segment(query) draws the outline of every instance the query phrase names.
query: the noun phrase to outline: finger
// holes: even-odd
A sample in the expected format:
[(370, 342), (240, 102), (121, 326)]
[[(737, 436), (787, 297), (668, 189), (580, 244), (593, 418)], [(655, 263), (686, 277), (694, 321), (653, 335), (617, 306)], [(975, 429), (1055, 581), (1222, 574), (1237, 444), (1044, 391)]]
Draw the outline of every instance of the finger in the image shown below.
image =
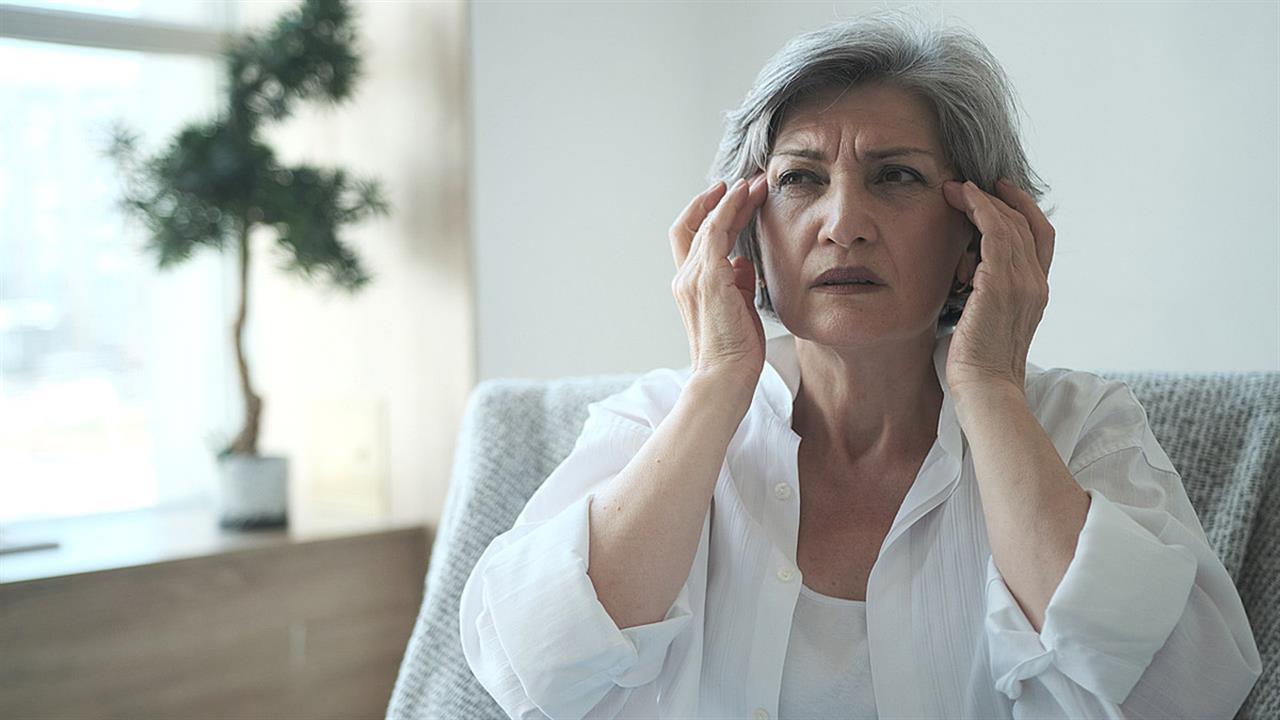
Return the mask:
[(708, 227), (711, 222), (714, 213), (719, 210), (730, 200), (730, 195), (734, 192), (735, 186), (731, 184), (726, 186), (722, 194), (718, 190), (713, 198), (708, 200), (703, 219), (695, 231), (689, 252), (689, 257), (705, 255), (706, 237), (708, 233)]
[(733, 224), (729, 229), (731, 237), (736, 241), (737, 237), (748, 225), (764, 199), (767, 195), (767, 188), (764, 172), (759, 172), (748, 179), (748, 192), (746, 200), (735, 216)]
[(725, 189), (724, 181), (717, 181), (711, 187), (694, 197), (679, 215), (669, 230), (669, 237), (675, 262), (677, 268), (681, 267), (690, 253), (695, 234), (708, 213), (719, 200)]
[(959, 181), (948, 181), (943, 183), (943, 194), (948, 203), (965, 214), (981, 235), (980, 252), (984, 262), (990, 261), (996, 265), (1004, 266), (1011, 262), (1009, 255), (1011, 251), (1006, 244), (996, 242), (991, 239), (996, 231), (1003, 232), (1005, 219), (988, 203), (979, 204), (976, 199), (967, 192), (967, 185)]
[(1043, 272), (1043, 268), (1037, 261), (1036, 242), (1034, 234), (1027, 219), (1017, 210), (1012, 207), (1001, 198), (978, 188), (981, 199), (991, 203), (993, 207), (1005, 217), (1009, 226), (1017, 236), (1017, 240), (1011, 245), (1011, 250), (1017, 254), (1019, 266), (1035, 264)]
[(729, 189), (725, 195), (705, 219), (694, 238), (695, 249), (691, 248), (691, 253), (698, 252), (704, 255), (713, 252), (717, 258), (726, 259), (730, 250), (726, 247), (721, 253), (720, 248), (725, 246), (729, 230), (747, 192), (748, 187), (745, 179), (739, 179)]
[(731, 262), (734, 272), (735, 285), (746, 294), (749, 293), (754, 297), (754, 289), (756, 284), (754, 266), (746, 256), (738, 256)]
[[(982, 242), (981, 251), (984, 258), (991, 258), (1004, 265), (1011, 265), (1015, 263), (1014, 256), (1024, 254), (1024, 250), (1018, 246), (1028, 241), (1023, 238), (1016, 228), (1016, 224), (995, 205), (995, 199), (970, 182), (956, 183), (944, 183), (944, 197), (956, 208), (966, 213), (971, 221), (982, 232)], [(1000, 239), (1011, 235), (1017, 239), (1012, 242)]]
[[(746, 178), (747, 185), (741, 186), (731, 208), (726, 207), (725, 212), (729, 223), (722, 232), (709, 239), (712, 243), (708, 248), (718, 258), (728, 256), (733, 249), (740, 235), (751, 220), (767, 193), (763, 172)], [(725, 203), (730, 202), (726, 195)]]
[(1026, 219), (1033, 233), (1037, 258), (1047, 277), (1053, 256), (1056, 232), (1054, 228), (1031, 195), (1006, 179), (1002, 178), (997, 182), (996, 189), (1002, 199)]
[(1037, 257), (1035, 236), (1026, 217), (999, 197), (989, 193), (973, 184), (968, 190), (978, 192), (979, 202), (988, 202), (1005, 218), (1010, 229), (1017, 234), (1017, 241), (1011, 244), (1010, 250), (1017, 254), (1019, 267), (1032, 262)]
[(697, 231), (711, 210), (721, 198), (727, 189), (724, 181), (718, 180), (709, 188), (693, 198), (671, 227), (669, 234), (671, 240), (673, 255), (678, 268), (684, 265), (696, 242)]

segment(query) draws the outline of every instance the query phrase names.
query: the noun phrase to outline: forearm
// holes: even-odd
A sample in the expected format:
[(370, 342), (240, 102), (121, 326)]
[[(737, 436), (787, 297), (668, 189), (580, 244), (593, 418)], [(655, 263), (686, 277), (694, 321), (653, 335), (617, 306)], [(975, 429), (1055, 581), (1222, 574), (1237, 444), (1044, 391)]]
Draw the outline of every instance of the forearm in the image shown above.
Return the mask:
[(1010, 388), (957, 394), (956, 413), (970, 445), (994, 562), (1010, 590), (1037, 633), (1043, 625), (1045, 610), (1071, 562), (1091, 503), (1088, 495), (1073, 478), (1046, 432), (1030, 409), (1023, 394)]
[(590, 510), (589, 576), (603, 605), (620, 629), (662, 620), (689, 574), (727, 448), (750, 404), (749, 386), (717, 378), (697, 377), (689, 381), (673, 409), (622, 472), (592, 499)]

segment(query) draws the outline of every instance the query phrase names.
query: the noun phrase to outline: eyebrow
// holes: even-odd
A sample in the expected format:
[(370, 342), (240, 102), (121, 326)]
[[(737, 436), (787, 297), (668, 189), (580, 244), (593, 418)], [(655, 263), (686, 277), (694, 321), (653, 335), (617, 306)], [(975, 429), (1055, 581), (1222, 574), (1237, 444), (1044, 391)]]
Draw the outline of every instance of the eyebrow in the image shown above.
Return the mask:
[[(870, 150), (865, 153), (866, 157), (873, 160), (915, 154), (924, 155), (936, 159), (933, 153), (925, 149), (901, 146)], [(826, 156), (820, 151), (809, 148), (792, 148), (777, 151), (770, 154), (770, 160), (774, 156), (785, 155), (826, 162)]]

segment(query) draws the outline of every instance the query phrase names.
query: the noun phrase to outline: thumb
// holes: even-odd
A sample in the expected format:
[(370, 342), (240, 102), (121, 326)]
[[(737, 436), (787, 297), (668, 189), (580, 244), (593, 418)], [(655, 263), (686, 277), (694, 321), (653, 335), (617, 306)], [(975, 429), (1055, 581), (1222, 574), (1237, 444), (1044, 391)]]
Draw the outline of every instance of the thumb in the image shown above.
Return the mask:
[(731, 261), (734, 272), (734, 281), (748, 306), (754, 306), (755, 296), (755, 277), (754, 268), (750, 260), (743, 256), (738, 256)]
[(754, 297), (755, 277), (754, 268), (749, 259), (744, 256), (739, 256), (734, 258), (731, 262), (734, 271), (735, 285), (741, 290), (750, 292)]

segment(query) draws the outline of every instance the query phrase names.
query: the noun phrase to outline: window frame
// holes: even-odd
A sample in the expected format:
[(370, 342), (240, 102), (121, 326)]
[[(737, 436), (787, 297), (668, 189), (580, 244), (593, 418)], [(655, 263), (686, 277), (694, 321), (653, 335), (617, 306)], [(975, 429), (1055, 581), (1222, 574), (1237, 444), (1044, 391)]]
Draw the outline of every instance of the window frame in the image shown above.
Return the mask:
[[(217, 57), (229, 36), (227, 32), (203, 27), (105, 15), (88, 12), (48, 9), (0, 3), (0, 37), (60, 44), (144, 52)], [(222, 27), (233, 27), (234, 3), (223, 3)]]

